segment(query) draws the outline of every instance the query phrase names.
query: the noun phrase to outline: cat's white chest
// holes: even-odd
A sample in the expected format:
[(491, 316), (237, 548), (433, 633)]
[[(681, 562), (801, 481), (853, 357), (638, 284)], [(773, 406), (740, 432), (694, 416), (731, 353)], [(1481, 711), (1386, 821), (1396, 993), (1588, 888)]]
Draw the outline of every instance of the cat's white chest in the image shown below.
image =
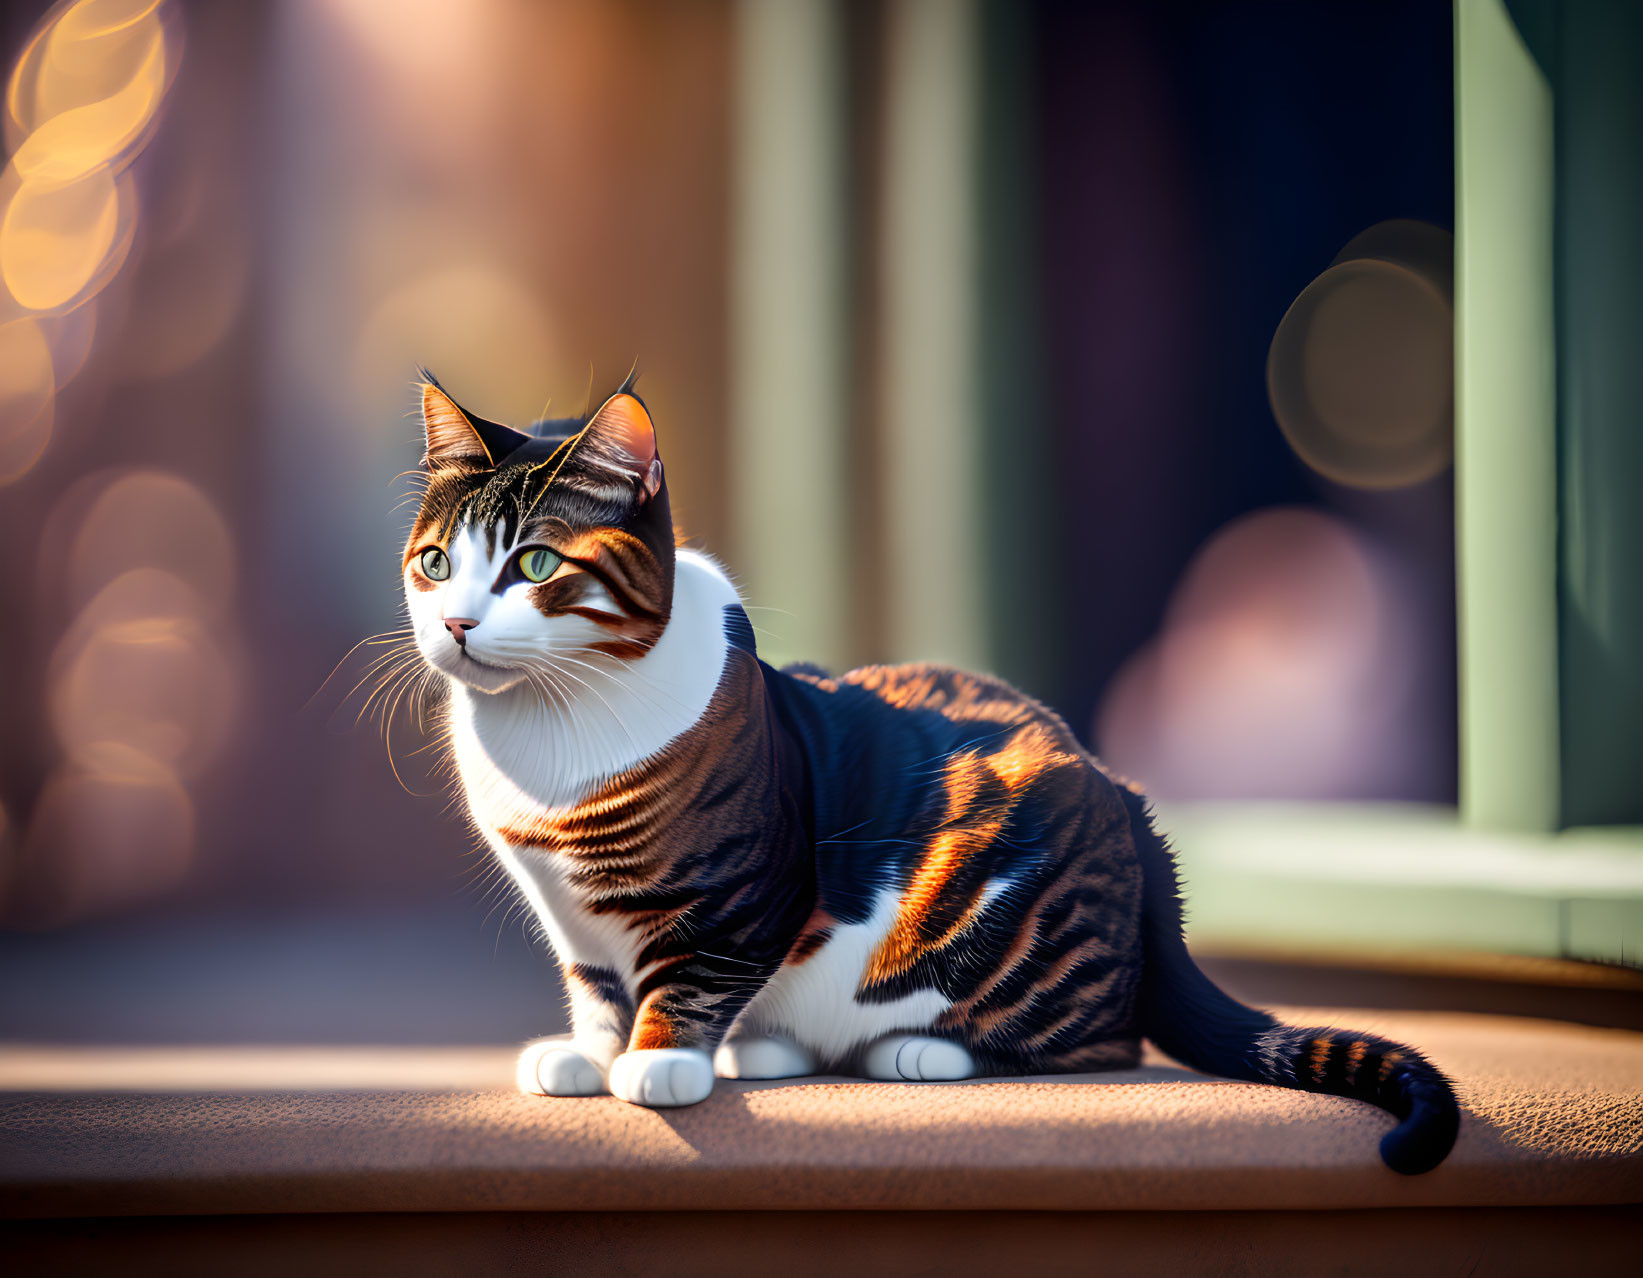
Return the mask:
[(484, 693), (455, 681), (452, 685), (449, 724), (454, 755), (473, 816), (483, 825), (502, 828), (527, 823), (537, 812), (572, 808), (614, 777), (651, 759), (699, 721), (713, 699), (726, 664), (725, 609), (740, 602), (732, 585), (706, 556), (684, 550), (678, 555), (672, 617), (656, 646), (639, 660), (616, 660), (576, 647), (562, 653), (548, 645), (538, 658), (551, 675), (542, 685), (528, 679), (500, 693)]
[(598, 664), (584, 651), (566, 669), (584, 695), (574, 704), (558, 702), (528, 681), (496, 695), (453, 685), (449, 724), (452, 749), (470, 814), (535, 911), (560, 961), (610, 968), (632, 987), (641, 939), (621, 911), (595, 912), (566, 881), (566, 854), (533, 847), (525, 836), (564, 817), (616, 777), (654, 757), (701, 719), (716, 692), (728, 653), (723, 610), (739, 601), (733, 586), (706, 556), (680, 551), (677, 564), (673, 616), (657, 645), (640, 660)]
[(577, 749), (557, 710), (542, 705), (531, 690), (490, 695), (459, 688), (453, 691), (450, 713), (450, 740), (470, 815), (486, 830), (528, 827), (546, 815), (571, 808), (592, 794), (609, 777), (636, 762), (630, 753)]
[(513, 846), (493, 835), (488, 841), (529, 902), (559, 960), (566, 965), (582, 964), (609, 969), (627, 986), (630, 997), (644, 973), (639, 970), (639, 951), (644, 938), (621, 912), (598, 913), (588, 909), (566, 883), (565, 858), (560, 854)]
[[(558, 959), (566, 965), (584, 964), (609, 969), (628, 985), (630, 995), (640, 974), (636, 969), (640, 939), (621, 912), (597, 913), (570, 884), (567, 870), (574, 853), (514, 843), (506, 833), (547, 827), (599, 788), (595, 781), (564, 789), (564, 805), (548, 807), (481, 756), (461, 771), (469, 809), (491, 848), (530, 905)], [(459, 738), (457, 755), (461, 769), (462, 751)]]

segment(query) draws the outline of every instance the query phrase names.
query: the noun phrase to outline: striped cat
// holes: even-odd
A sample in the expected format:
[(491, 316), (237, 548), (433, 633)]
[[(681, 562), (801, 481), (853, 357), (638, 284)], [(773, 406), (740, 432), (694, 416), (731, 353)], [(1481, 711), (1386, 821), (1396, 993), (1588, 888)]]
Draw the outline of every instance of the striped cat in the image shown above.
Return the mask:
[(517, 1065), (523, 1090), (559, 1097), (607, 1093), (649, 1107), (699, 1103), (719, 1077), (770, 1079), (841, 1070), (885, 1080), (953, 1080), (979, 1075), (1083, 1071), (1135, 1065), (1143, 1034), (1180, 1061), (1218, 1075), (1356, 1098), (1389, 1109), (1400, 1121), (1381, 1141), (1383, 1159), (1401, 1173), (1425, 1172), (1444, 1158), (1457, 1135), (1458, 1109), (1447, 1080), (1414, 1049), (1365, 1034), (1288, 1026), (1223, 994), (1194, 964), (1183, 943), (1177, 870), (1141, 796), (1105, 772), (1054, 713), (998, 680), (934, 666), (868, 667), (835, 677), (808, 666), (778, 671), (761, 662), (735, 586), (709, 556), (676, 546), (665, 478), (649, 413), (627, 384), (586, 420), (540, 421), (525, 433), (466, 414), (429, 376), (423, 388), (426, 489), (403, 556), (404, 582), (418, 650), (449, 686), (449, 740), (471, 817), (537, 914), (563, 969), (575, 1034), (526, 1046)]

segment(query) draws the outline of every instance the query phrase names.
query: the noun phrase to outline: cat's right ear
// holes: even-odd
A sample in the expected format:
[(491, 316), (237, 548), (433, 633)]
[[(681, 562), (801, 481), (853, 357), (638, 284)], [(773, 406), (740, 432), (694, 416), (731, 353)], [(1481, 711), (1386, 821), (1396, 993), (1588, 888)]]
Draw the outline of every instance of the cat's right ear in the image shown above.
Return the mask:
[(422, 385), (422, 412), (426, 443), (423, 465), (429, 469), (444, 465), (474, 465), (492, 468), (504, 457), (529, 440), (529, 436), (507, 427), (470, 416), (445, 393), (431, 375), (425, 373)]

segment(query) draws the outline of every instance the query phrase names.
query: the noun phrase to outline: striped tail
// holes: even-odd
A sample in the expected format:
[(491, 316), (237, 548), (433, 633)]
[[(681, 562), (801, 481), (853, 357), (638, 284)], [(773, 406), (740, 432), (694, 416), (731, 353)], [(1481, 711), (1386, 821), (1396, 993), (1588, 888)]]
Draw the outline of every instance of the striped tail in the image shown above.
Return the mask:
[(1173, 854), (1152, 826), (1143, 798), (1123, 789), (1143, 870), (1143, 972), (1140, 996), (1141, 1031), (1168, 1054), (1193, 1067), (1227, 1077), (1347, 1097), (1378, 1105), (1401, 1120), (1380, 1141), (1380, 1156), (1393, 1171), (1412, 1175), (1432, 1170), (1448, 1155), (1458, 1135), (1459, 1109), (1449, 1080), (1415, 1049), (1379, 1037), (1339, 1029), (1291, 1027), (1230, 997), (1205, 976), (1189, 955), (1182, 934), (1182, 904)]

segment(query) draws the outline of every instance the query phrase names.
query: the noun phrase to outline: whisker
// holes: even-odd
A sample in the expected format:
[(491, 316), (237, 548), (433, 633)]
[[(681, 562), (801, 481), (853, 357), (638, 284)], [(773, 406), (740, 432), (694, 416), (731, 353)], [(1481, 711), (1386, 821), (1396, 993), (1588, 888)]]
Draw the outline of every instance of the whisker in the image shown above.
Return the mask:
[[(596, 654), (596, 650), (584, 646), (561, 650), (555, 649), (551, 655), (554, 659), (567, 660), (581, 667), (604, 676), (626, 691), (635, 690), (614, 672), (599, 665), (577, 659), (570, 654), (577, 653), (585, 653), (602, 656), (606, 654)], [(653, 694), (665, 699), (682, 711), (688, 712), (691, 708), (667, 691), (651, 683), (647, 683), (644, 688), (646, 695)]]
[(345, 663), (362, 647), (381, 644), (396, 640), (402, 640), (412, 634), (410, 627), (402, 627), (394, 630), (375, 635), (367, 636), (356, 643), (342, 656), (322, 683), (304, 704), (303, 710), (307, 710), (322, 693)]
[[(641, 749), (625, 723), (609, 701), (591, 685), (571, 671), (556, 667), (555, 672), (571, 679), (586, 689), (599, 699), (623, 733), (627, 736), (630, 744), (635, 751)], [(543, 658), (551, 667), (554, 663), (552, 657)]]

